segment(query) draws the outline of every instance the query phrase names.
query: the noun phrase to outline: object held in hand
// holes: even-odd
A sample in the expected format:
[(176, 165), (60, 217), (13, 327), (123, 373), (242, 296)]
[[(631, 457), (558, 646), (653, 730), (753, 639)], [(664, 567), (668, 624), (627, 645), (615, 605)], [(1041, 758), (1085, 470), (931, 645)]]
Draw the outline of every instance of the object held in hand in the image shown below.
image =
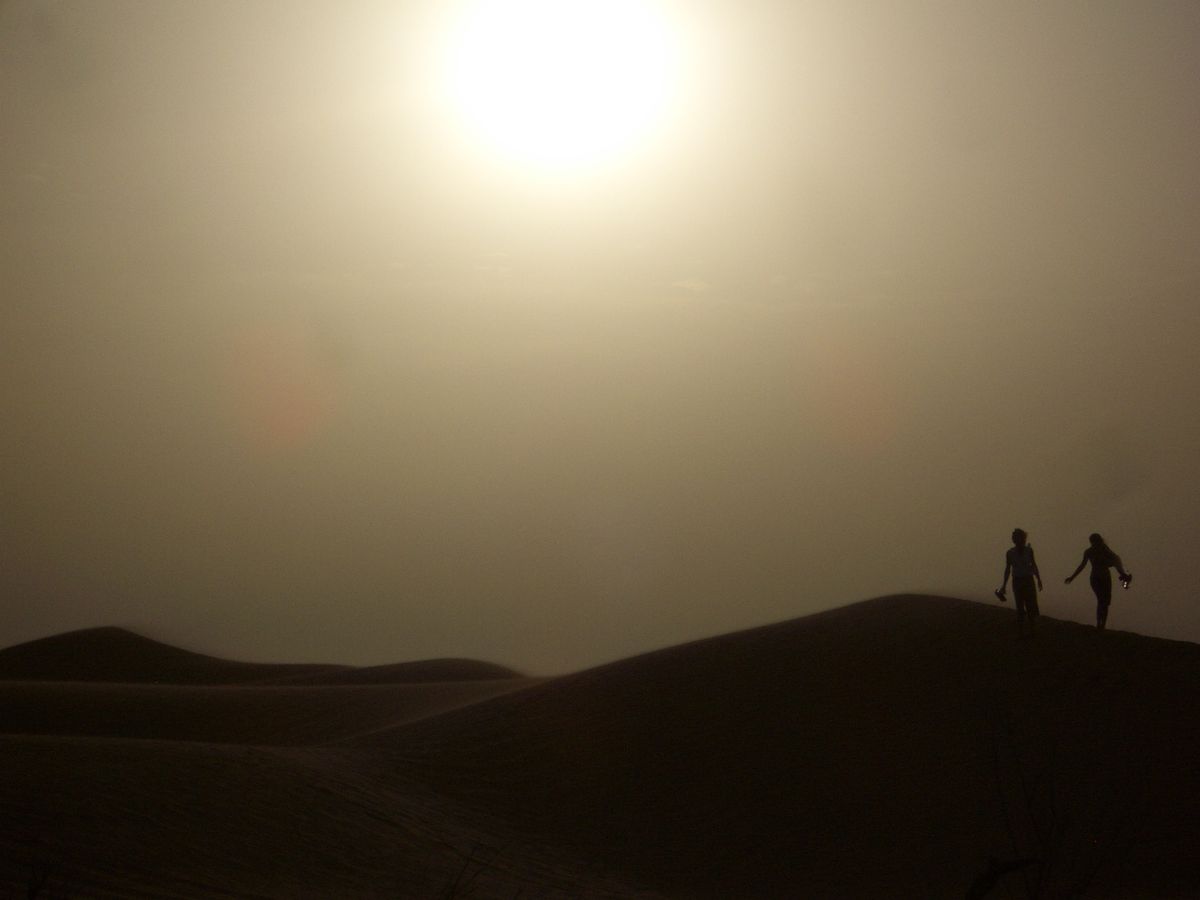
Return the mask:
[(1122, 584), (1123, 589), (1129, 589), (1132, 579), (1132, 573), (1128, 573), (1120, 579)]
[(993, 594), (1002, 602), (1006, 602), (1007, 598), (1003, 590), (997, 589)]

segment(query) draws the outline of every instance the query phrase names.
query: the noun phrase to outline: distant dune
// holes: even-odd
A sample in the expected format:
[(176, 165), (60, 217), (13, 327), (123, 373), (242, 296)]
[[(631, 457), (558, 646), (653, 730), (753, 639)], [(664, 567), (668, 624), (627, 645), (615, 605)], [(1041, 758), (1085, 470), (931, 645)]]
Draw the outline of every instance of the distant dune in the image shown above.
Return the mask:
[[(46, 874), (45, 896), (468, 897), (884, 898), (1041, 897), (1178, 898), (1199, 896), (1200, 796), (1200, 647), (1045, 619), (1035, 640), (1018, 640), (1012, 610), (935, 597), (896, 596), (671, 648), (552, 680), (509, 677), (485, 664), (443, 661), (372, 668), (294, 667), (288, 672), (201, 657), (120, 632), (77, 633), (0, 652), (0, 702), (0, 891), (17, 894)], [(107, 655), (106, 680), (63, 680), (66, 651), (99, 640)], [(56, 672), (54, 680), (32, 681), (30, 672)], [(170, 677), (153, 677), (159, 659)]]
[(248, 663), (221, 659), (169, 646), (120, 628), (108, 627), (75, 631), (36, 640), (0, 650), (0, 680), (78, 681), (128, 683), (189, 684), (307, 683), (312, 684), (387, 684), (517, 678), (520, 674), (496, 664), (464, 659), (441, 659), (362, 668), (341, 665)]
[(323, 670), (299, 674), (279, 679), (279, 683), (337, 685), (395, 684), (411, 684), (435, 682), (500, 680), (522, 677), (519, 673), (509, 668), (492, 663), (468, 659), (450, 658), (427, 660), (369, 667), (347, 667), (334, 670)]
[(24, 680), (183, 684), (230, 684), (335, 671), (343, 667), (320, 665), (282, 665), (234, 662), (192, 652), (157, 642), (120, 628), (106, 627), (80, 630), (48, 637), (0, 650), (0, 680)]

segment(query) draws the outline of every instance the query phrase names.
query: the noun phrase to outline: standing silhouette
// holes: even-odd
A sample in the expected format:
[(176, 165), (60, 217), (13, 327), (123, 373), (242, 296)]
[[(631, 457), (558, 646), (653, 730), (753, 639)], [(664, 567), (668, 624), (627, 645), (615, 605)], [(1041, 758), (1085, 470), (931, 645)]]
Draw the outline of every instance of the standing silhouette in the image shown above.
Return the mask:
[(1116, 567), (1124, 588), (1128, 588), (1133, 577), (1123, 567), (1120, 557), (1112, 551), (1099, 533), (1092, 533), (1089, 537), (1090, 546), (1084, 551), (1083, 557), (1077, 569), (1065, 580), (1069, 585), (1087, 564), (1091, 564), (1090, 583), (1097, 600), (1097, 628), (1101, 630), (1105, 629), (1112, 593), (1112, 581), (1110, 568)]
[(1011, 573), (1014, 599), (1018, 617), (1019, 632), (1024, 633), (1027, 627), (1028, 633), (1032, 636), (1039, 613), (1037, 593), (1043, 587), (1032, 546), (1027, 543), (1028, 534), (1022, 529), (1018, 528), (1012, 532), (1011, 538), (1014, 546), (1006, 552), (1006, 561), (1002, 584), (995, 594), (1002, 601), (1006, 600), (1005, 591)]

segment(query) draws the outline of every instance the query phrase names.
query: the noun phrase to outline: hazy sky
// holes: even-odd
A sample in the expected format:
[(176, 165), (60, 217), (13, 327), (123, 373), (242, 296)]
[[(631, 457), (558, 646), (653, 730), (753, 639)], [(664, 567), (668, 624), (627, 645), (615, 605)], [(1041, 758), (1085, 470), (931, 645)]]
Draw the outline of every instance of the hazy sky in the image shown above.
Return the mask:
[(661, 7), (681, 51), (676, 93), (643, 145), (590, 168), (552, 172), (502, 157), (464, 130), (438, 84), (437, 53), (458, 5), (435, 2), (5, 2), (0, 17), (0, 646), (89, 625), (119, 624), (189, 648), (241, 659), (378, 663), (433, 656), (477, 656), (546, 675), (885, 593), (914, 590), (986, 598), (999, 581), (1012, 527), (1028, 529), (1045, 577), (1044, 613), (1090, 622), (1094, 603), (1085, 579), (1064, 587), (1093, 530), (1101, 531), (1138, 577), (1113, 603), (1112, 626), (1200, 641), (1194, 545), (1200, 524), (1200, 4), (1181, 2), (678, 2)]

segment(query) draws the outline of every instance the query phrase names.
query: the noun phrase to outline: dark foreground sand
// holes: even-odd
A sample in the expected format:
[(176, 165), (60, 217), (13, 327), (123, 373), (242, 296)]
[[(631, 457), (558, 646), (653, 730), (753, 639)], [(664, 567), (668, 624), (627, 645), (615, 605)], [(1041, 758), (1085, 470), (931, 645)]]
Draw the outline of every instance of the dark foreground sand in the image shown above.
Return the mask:
[[(885, 597), (799, 620), (683, 645), (562, 678), (534, 680), (486, 664), (448, 660), (364, 670), (327, 666), (266, 666), (205, 658), (111, 629), (75, 633), (0, 651), (0, 896), (22, 896), (41, 883), (40, 897), (466, 897), (931, 898), (1008, 897), (1200, 898), (1200, 646), (1046, 620), (1035, 641), (1018, 641), (1012, 611), (939, 597)], [(1039, 860), (995, 879), (986, 894), (990, 861)]]

